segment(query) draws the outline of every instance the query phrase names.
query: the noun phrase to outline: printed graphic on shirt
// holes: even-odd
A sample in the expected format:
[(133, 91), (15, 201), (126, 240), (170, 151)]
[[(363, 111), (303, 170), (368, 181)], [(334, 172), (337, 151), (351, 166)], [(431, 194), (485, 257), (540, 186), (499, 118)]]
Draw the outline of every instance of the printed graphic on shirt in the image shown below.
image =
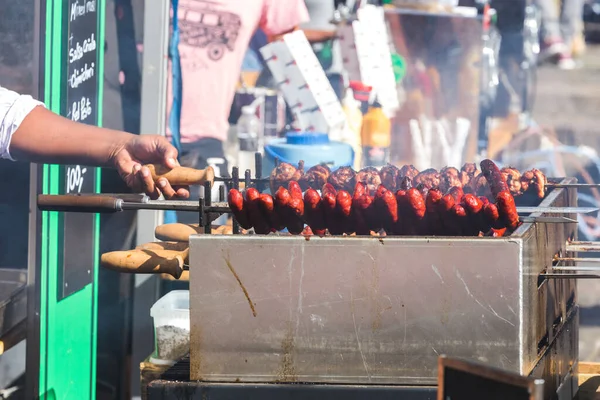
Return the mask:
[(193, 1), (181, 2), (178, 11), (178, 16), (181, 42), (190, 46), (207, 49), (207, 54), (210, 60), (216, 61), (221, 60), (227, 50), (234, 51), (236, 42), (241, 28), (241, 19), (239, 15), (231, 12), (220, 10), (218, 2), (203, 0), (195, 0)]

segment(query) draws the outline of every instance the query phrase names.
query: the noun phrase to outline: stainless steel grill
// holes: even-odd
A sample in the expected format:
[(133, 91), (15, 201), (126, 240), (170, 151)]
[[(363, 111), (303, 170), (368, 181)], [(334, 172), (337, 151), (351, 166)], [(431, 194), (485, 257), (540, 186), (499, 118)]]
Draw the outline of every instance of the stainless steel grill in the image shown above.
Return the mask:
[[(575, 279), (547, 279), (544, 275), (552, 265), (554, 257), (566, 254), (568, 241), (576, 239), (576, 224), (525, 223), (510, 236), (501, 238), (462, 238), (424, 237), (380, 238), (338, 237), (242, 236), (197, 235), (190, 237), (191, 378), (211, 381), (360, 383), (371, 384), (435, 384), (437, 357), (441, 354), (475, 359), (510, 371), (545, 379), (548, 393), (556, 392), (561, 384), (569, 392), (576, 383), (571, 377), (577, 369), (578, 313)], [(575, 188), (552, 189), (539, 207), (565, 207), (577, 204)], [(573, 183), (574, 179), (563, 179), (561, 183)]]

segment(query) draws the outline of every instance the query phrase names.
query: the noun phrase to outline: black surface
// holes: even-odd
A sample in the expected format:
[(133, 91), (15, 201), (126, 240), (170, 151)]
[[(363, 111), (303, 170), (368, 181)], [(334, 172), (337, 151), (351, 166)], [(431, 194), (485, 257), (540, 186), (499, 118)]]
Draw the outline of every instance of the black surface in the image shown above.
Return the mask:
[(506, 399), (517, 400), (530, 400), (530, 395), (528, 387), (518, 386), (495, 381), (490, 379), (447, 367), (445, 372), (444, 381), (444, 394), (446, 400), (477, 400), (481, 399), (492, 400), (502, 400)]
[(213, 383), (193, 381), (189, 380), (190, 365), (188, 356), (162, 374), (160, 379), (150, 383), (148, 387), (148, 400), (169, 400), (173, 399), (206, 400), (231, 400), (236, 399), (255, 400), (278, 399), (301, 399), (322, 400), (337, 399), (352, 400), (356, 399), (383, 400), (436, 400), (437, 391), (435, 387), (356, 385), (290, 384), (271, 384)]
[[(63, 105), (63, 115), (74, 121), (94, 125), (98, 124), (98, 82), (97, 59), (98, 49), (103, 47), (97, 42), (98, 18), (97, 3), (69, 0), (65, 15), (67, 27), (65, 41), (66, 55), (65, 59), (64, 82), (66, 104)], [(59, 300), (76, 292), (92, 282), (91, 270), (95, 260), (94, 237), (96, 216), (91, 214), (64, 213), (61, 223), (64, 230), (62, 259), (58, 264), (63, 266), (59, 274), (59, 287), (57, 291)], [(70, 165), (61, 168), (62, 189), (60, 194), (83, 193), (94, 193), (96, 183), (95, 170), (84, 166)]]

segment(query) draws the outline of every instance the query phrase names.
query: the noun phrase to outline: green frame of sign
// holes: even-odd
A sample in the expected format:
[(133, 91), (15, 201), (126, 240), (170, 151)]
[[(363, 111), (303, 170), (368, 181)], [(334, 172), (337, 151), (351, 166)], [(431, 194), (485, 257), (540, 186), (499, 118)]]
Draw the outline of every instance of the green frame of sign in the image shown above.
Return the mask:
[[(40, 279), (39, 308), (39, 361), (38, 396), (43, 399), (96, 399), (96, 369), (98, 256), (92, 268), (92, 283), (59, 301), (57, 295), (60, 263), (62, 259), (62, 214), (55, 212), (41, 212), (41, 236), (37, 242), (40, 254), (36, 279)], [(65, 107), (67, 44), (67, 28), (68, 2), (60, 0), (46, 0), (45, 15), (46, 34), (40, 45), (45, 46), (43, 65), (44, 75), (44, 102), (50, 110), (64, 115)], [(98, 123), (100, 127), (102, 118), (102, 99), (105, 16), (105, 0), (96, 0), (98, 24), (97, 41), (97, 68), (98, 86), (97, 91)], [(43, 194), (58, 194), (61, 183), (60, 167), (56, 165), (43, 165), (41, 169), (42, 189)], [(94, 252), (99, 255), (99, 215), (95, 215)], [(100, 169), (95, 169), (96, 183), (96, 192), (100, 192)]]

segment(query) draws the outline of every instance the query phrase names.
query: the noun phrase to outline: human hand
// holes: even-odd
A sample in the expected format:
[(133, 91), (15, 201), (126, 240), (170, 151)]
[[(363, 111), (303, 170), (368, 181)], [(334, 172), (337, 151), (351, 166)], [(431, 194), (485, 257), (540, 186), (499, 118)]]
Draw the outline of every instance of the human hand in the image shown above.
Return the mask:
[(162, 194), (166, 199), (179, 198), (185, 199), (189, 197), (189, 187), (172, 187), (166, 178), (162, 178), (154, 182), (149, 169), (142, 165), (157, 163), (171, 169), (179, 166), (177, 159), (178, 154), (176, 148), (170, 144), (167, 139), (159, 135), (132, 135), (129, 139), (116, 146), (111, 155), (111, 162), (115, 167), (126, 184), (136, 192), (144, 192), (152, 199), (156, 199)]

